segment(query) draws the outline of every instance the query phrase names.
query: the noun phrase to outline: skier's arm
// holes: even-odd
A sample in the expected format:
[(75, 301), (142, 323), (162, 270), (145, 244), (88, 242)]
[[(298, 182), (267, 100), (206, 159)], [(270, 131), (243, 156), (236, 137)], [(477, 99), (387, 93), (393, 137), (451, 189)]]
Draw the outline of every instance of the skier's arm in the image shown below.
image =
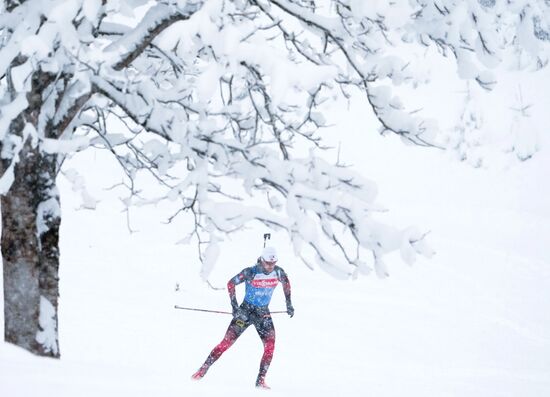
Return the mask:
[(287, 309), (287, 313), (292, 317), (294, 314), (294, 310), (291, 299), (291, 287), (289, 279), (285, 272), (281, 269), (280, 274), (280, 280), (282, 284), (286, 302)]
[(240, 273), (230, 279), (227, 284), (227, 287), (230, 299), (231, 305), (234, 311), (239, 307), (236, 297), (235, 289), (235, 285), (237, 285), (245, 281), (247, 273), (247, 269), (243, 269)]

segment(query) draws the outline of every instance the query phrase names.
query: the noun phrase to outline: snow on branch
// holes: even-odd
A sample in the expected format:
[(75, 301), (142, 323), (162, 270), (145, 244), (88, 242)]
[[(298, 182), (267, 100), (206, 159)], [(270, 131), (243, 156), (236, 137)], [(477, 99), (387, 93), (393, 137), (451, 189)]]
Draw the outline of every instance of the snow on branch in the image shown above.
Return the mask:
[(160, 2), (151, 8), (141, 20), (136, 28), (124, 33), (121, 38), (109, 45), (106, 49), (107, 52), (113, 51), (119, 59), (112, 67), (116, 70), (122, 70), (132, 63), (152, 42), (155, 38), (167, 28), (176, 22), (186, 20), (198, 10), (202, 5), (203, 1), (185, 1), (185, 6), (181, 9), (173, 5)]

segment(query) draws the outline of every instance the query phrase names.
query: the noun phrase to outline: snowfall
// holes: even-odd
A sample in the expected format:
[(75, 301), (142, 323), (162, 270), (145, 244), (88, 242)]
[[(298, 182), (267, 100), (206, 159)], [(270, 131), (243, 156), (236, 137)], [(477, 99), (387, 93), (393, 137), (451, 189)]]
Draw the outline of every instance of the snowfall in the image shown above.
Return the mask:
[[(182, 223), (163, 224), (173, 209), (162, 205), (139, 207), (124, 213), (120, 189), (108, 189), (121, 181), (122, 175), (108, 153), (96, 150), (83, 151), (65, 162), (59, 181), (62, 199), (62, 211), (59, 325), (61, 360), (38, 358), (10, 344), (0, 342), (0, 395), (12, 397), (45, 396), (67, 397), (102, 396), (253, 396), (268, 393), (273, 396), (474, 397), (550, 397), (550, 137), (548, 113), (541, 93), (549, 91), (549, 73), (523, 82), (525, 98), (534, 102), (532, 124), (538, 149), (529, 161), (521, 161), (504, 146), (495, 145), (482, 155), (488, 160), (478, 168), (443, 151), (404, 145), (396, 136), (379, 136), (372, 120), (362, 118), (365, 104), (335, 107), (336, 120), (332, 138), (346, 162), (379, 185), (378, 202), (389, 210), (379, 216), (400, 228), (415, 225), (428, 232), (427, 239), (436, 254), (430, 259), (421, 257), (410, 267), (397, 254), (386, 257), (390, 277), (381, 279), (374, 274), (349, 281), (336, 280), (319, 269), (311, 270), (293, 256), (287, 235), (256, 225), (228, 237), (221, 247), (222, 254), (207, 283), (201, 280), (195, 245), (177, 244), (182, 238)], [(274, 314), (277, 337), (275, 353), (267, 379), (270, 392), (253, 388), (263, 347), (254, 329), (249, 329), (219, 360), (200, 383), (189, 378), (223, 336), (231, 316), (174, 309), (174, 305), (222, 311), (230, 308), (225, 285), (228, 279), (243, 268), (253, 264), (261, 249), (265, 232), (272, 233), (271, 244), (279, 250), (279, 264), (290, 276), (295, 315)], [(507, 94), (497, 90), (489, 96), (484, 128), (509, 131), (517, 83)], [(279, 286), (271, 303), (271, 310), (285, 310), (283, 292)], [(461, 103), (448, 97), (438, 103), (447, 109), (458, 109)], [(68, 183), (73, 177), (76, 169), (86, 185)], [(241, 299), (243, 286), (237, 288)]]

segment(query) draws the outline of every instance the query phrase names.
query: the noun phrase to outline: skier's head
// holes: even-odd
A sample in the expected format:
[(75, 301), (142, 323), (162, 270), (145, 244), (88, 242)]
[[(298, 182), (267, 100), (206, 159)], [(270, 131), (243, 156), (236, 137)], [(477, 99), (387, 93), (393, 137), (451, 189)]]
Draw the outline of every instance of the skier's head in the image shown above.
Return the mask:
[(265, 247), (260, 258), (262, 267), (263, 267), (266, 272), (271, 272), (275, 266), (276, 263), (278, 259), (277, 254), (275, 248), (271, 247)]
[(263, 250), (261, 257), (262, 261), (273, 262), (277, 262), (278, 259), (276, 251), (274, 247), (265, 247)]

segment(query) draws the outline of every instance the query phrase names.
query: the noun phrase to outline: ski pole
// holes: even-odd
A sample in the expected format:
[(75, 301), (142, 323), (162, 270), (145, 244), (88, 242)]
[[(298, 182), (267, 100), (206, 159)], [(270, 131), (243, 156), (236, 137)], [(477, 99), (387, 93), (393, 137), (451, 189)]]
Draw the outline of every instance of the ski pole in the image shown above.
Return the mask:
[(263, 245), (265, 249), (266, 244), (266, 240), (270, 240), (271, 236), (271, 234), (270, 233), (265, 233), (263, 236), (264, 240), (264, 244)]
[[(203, 309), (186, 307), (175, 305), (174, 308), (177, 309), (193, 311), (207, 312), (211, 313), (224, 314), (233, 314), (232, 312)], [(286, 311), (271, 311), (270, 314), (278, 314), (287, 313)]]
[(205, 309), (193, 308), (187, 307), (183, 307), (176, 305), (175, 304), (174, 308), (177, 309), (193, 311), (207, 312), (211, 313), (224, 314), (232, 314), (232, 312), (224, 311), (211, 310)]

